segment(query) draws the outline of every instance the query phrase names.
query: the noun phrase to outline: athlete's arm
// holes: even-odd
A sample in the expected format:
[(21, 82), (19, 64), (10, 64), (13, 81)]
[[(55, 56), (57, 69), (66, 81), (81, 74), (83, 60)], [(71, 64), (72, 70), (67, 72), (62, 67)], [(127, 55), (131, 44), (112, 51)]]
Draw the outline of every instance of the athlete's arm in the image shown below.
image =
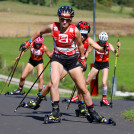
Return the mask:
[(81, 34), (79, 30), (78, 30), (76, 26), (75, 31), (75, 39), (77, 43), (78, 49), (80, 53), (81, 57), (84, 57), (84, 46), (81, 39)]
[(49, 58), (51, 58), (51, 54), (47, 47), (45, 46), (44, 45), (44, 50), (46, 54)]
[[(114, 49), (113, 45), (109, 43), (110, 49), (114, 54), (115, 56), (116, 54), (116, 49)], [(120, 48), (118, 48), (118, 52), (117, 56), (121, 55), (120, 54)]]
[(50, 25), (45, 26), (47, 27), (42, 28), (35, 33), (31, 38), (32, 42), (33, 41), (38, 37), (43, 34), (50, 33), (51, 33), (53, 25), (54, 24), (50, 24)]
[(89, 54), (93, 49), (93, 47), (91, 45), (87, 50), (85, 54), (86, 60)]
[(89, 39), (88, 40), (90, 45), (98, 51), (100, 52), (104, 52), (104, 48), (97, 44), (93, 39), (89, 37)]

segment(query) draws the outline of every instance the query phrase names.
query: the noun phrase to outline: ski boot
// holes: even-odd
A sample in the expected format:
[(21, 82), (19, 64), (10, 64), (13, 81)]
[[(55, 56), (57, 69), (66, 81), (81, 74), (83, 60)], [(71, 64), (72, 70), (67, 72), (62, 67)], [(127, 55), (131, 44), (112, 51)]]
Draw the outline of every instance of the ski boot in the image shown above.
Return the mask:
[(32, 100), (27, 103), (23, 102), (21, 106), (20, 104), (20, 107), (28, 108), (36, 110), (37, 109), (40, 107), (40, 103), (41, 103), (43, 99), (42, 95), (41, 97), (39, 93), (37, 97), (38, 98), (36, 98)]
[(52, 104), (53, 109), (52, 107), (52, 113), (49, 115), (45, 115), (44, 120), (44, 124), (53, 123), (61, 123), (62, 119), (61, 116), (63, 115), (60, 113), (59, 106), (58, 104)]
[(106, 106), (110, 106), (109, 102), (107, 100), (106, 96), (103, 96), (102, 101), (100, 101), (100, 106), (104, 106), (102, 105)]
[(88, 111), (87, 111), (85, 103), (79, 103), (78, 105), (78, 109), (75, 110), (76, 117), (83, 116), (87, 116), (88, 115)]
[(26, 93), (21, 91), (23, 90), (21, 89), (17, 88), (19, 89), (17, 89), (12, 92), (8, 92), (8, 91), (4, 94), (7, 95), (24, 95)]
[(108, 124), (112, 124), (114, 127), (116, 124), (116, 122), (111, 118), (107, 119), (109, 120), (106, 119), (102, 116), (97, 113), (94, 109), (95, 108), (91, 109), (88, 110), (90, 115), (87, 115), (87, 120), (91, 123), (95, 122), (96, 123), (101, 123)]

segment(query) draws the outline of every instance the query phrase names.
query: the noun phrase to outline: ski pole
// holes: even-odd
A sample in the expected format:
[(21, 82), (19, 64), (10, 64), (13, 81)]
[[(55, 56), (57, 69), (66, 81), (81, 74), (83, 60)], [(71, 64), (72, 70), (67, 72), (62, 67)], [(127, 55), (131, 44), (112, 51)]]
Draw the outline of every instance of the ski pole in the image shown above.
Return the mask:
[(9, 86), (11, 81), (16, 69), (20, 59), (23, 51), (22, 50), (17, 61), (14, 69), (9, 82), (8, 84), (8, 88)]
[(15, 113), (17, 110), (20, 106), (28, 94), (31, 90), (32, 88), (35, 84), (44, 71), (46, 69), (50, 62), (50, 59), (46, 65), (43, 70), (37, 78), (31, 87), (26, 94), (22, 99), (18, 106), (17, 107), (14, 111)]
[[(112, 86), (111, 96), (111, 100), (110, 105), (111, 103), (111, 109), (112, 107), (112, 102), (113, 90), (114, 83), (115, 79), (115, 75), (117, 62), (117, 59), (118, 55), (117, 57), (118, 53), (118, 45), (116, 51), (115, 63), (114, 70), (114, 74)], [(119, 38), (117, 42), (118, 44), (119, 40)]]
[(12, 70), (11, 70), (7, 79), (1, 91), (0, 95), (1, 95), (8, 81), (8, 80), (12, 73), (16, 65), (17, 61), (15, 61), (14, 66), (13, 64)]
[(69, 107), (72, 99), (76, 90), (76, 85), (75, 85), (72, 92), (71, 96), (69, 100), (70, 100), (67, 107), (66, 106), (67, 111)]

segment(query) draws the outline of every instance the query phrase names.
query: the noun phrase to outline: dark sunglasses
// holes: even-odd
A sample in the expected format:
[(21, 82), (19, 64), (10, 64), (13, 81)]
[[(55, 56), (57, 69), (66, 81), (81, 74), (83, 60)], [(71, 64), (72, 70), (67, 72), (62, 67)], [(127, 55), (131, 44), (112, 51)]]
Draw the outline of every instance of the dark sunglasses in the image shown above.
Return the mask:
[(65, 22), (63, 21), (70, 22), (71, 20), (72, 19), (64, 18), (60, 18), (61, 22)]
[(43, 44), (35, 43), (35, 46), (41, 46)]
[(81, 32), (81, 34), (85, 39), (87, 36), (87, 34), (82, 34)]
[(105, 41), (99, 40), (100, 44), (106, 44), (107, 41)]

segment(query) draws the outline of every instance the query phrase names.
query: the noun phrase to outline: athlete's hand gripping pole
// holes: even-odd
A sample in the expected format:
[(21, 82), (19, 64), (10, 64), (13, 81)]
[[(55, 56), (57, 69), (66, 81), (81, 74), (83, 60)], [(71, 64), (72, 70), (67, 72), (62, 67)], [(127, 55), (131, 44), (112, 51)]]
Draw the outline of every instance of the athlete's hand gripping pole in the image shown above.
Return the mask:
[(13, 72), (9, 81), (8, 86), (9, 87), (11, 81), (16, 69), (20, 59), (23, 52), (24, 51), (21, 51), (18, 59), (17, 60), (16, 64), (13, 70)]
[(113, 81), (112, 85), (111, 98), (111, 102), (110, 103), (112, 109), (112, 100), (113, 92), (113, 88), (115, 80), (115, 75), (117, 62), (118, 52), (118, 50), (120, 46), (119, 40), (118, 38), (117, 44), (116, 55), (115, 60), (114, 73)]
[(74, 95), (77, 88), (76, 89), (76, 85), (75, 84), (71, 95), (71, 96), (69, 100), (68, 106), (66, 107), (67, 111), (69, 107), (72, 99)]
[(31, 87), (23, 98), (17, 107), (14, 111), (15, 113), (17, 110), (20, 106), (26, 97), (33, 87), (39, 78), (47, 67), (49, 65), (50, 61), (49, 59), (49, 61), (46, 65), (43, 70), (37, 78)]

